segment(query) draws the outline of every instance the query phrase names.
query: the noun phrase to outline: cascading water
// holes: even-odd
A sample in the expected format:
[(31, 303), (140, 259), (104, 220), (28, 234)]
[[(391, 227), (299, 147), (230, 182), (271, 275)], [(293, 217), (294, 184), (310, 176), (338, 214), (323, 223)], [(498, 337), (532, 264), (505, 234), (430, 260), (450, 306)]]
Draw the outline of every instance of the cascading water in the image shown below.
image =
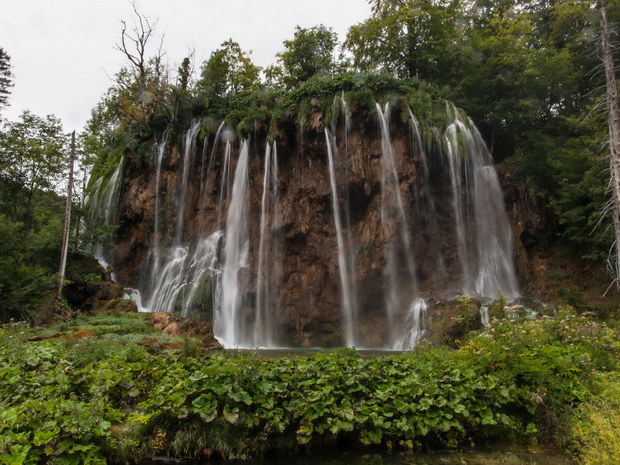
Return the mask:
[(185, 133), (184, 142), (183, 167), (180, 182), (178, 187), (177, 206), (177, 220), (175, 240), (175, 245), (180, 245), (184, 231), (185, 213), (187, 198), (188, 182), (191, 169), (193, 165), (193, 161), (196, 143), (196, 136), (200, 126), (200, 120), (195, 118), (189, 130)]
[[(452, 114), (452, 121), (446, 130), (445, 139), (450, 168), (451, 181), (453, 190), (453, 206), (463, 274), (463, 283), (465, 292), (487, 298), (494, 298), (500, 290), (507, 298), (519, 297), (519, 292), (512, 254), (512, 235), (505, 209), (502, 192), (497, 174), (492, 163), (492, 158), (477, 129), (469, 119), (463, 122), (454, 108), (447, 113)], [(473, 243), (469, 245), (467, 241), (468, 236)], [(473, 222), (469, 219), (473, 214)]]
[[(107, 183), (103, 184), (102, 178), (98, 180), (90, 207), (90, 211), (98, 217), (91, 218), (91, 223), (97, 224), (107, 229), (114, 227), (117, 221), (118, 212), (123, 174), (124, 158), (121, 158), (117, 167)], [(109, 258), (108, 256), (109, 248), (105, 243), (101, 242), (95, 245), (94, 256), (102, 266), (106, 269), (110, 266), (108, 262)], [(110, 235), (105, 239), (111, 239)]]
[(200, 231), (204, 231), (206, 226), (204, 222), (204, 216), (203, 212), (206, 207), (208, 195), (211, 193), (211, 174), (215, 174), (213, 171), (217, 150), (226, 123), (224, 120), (220, 125), (215, 135), (213, 146), (209, 157), (209, 161), (205, 169), (205, 156), (208, 146), (206, 137), (203, 148), (203, 155), (201, 167), (201, 177), (199, 201), (199, 207), (201, 211), (199, 229)]
[(392, 345), (392, 350), (411, 350), (415, 348), (423, 334), (423, 323), (427, 309), (427, 304), (422, 298), (416, 298), (410, 306), (407, 312), (403, 327), (405, 329)]
[[(212, 318), (217, 339), (228, 348), (275, 347), (280, 331), (316, 332), (335, 335), (332, 342), (342, 335), (347, 346), (410, 350), (425, 333), (426, 296), (438, 296), (459, 284), (464, 292), (492, 299), (500, 289), (507, 298), (519, 295), (512, 259), (511, 240), (500, 187), (490, 155), (473, 124), (450, 107), (447, 129), (437, 137), (441, 145), (425, 146), (416, 117), (409, 111), (409, 138), (390, 126), (390, 106), (377, 107), (381, 141), (371, 140), (372, 154), (356, 130), (359, 120), (341, 95), (334, 100), (332, 127), (324, 130), (326, 158), (316, 132), (308, 136), (309, 146), (287, 139), (279, 160), (275, 143), (266, 145), (262, 164), (250, 156), (250, 142), (243, 140), (237, 157), (234, 131), (221, 124), (214, 137), (205, 138), (198, 153), (198, 120), (183, 135), (183, 149), (176, 166), (176, 184), (170, 180), (172, 165), (166, 162), (167, 142), (164, 138), (156, 150), (155, 176), (145, 176), (144, 185), (154, 190), (153, 224), (148, 226), (150, 249), (140, 258), (142, 267), (141, 297), (146, 310), (168, 311), (195, 318)], [(93, 201), (106, 225), (114, 225), (123, 175), (123, 162), (106, 182), (99, 179)], [(321, 345), (321, 339), (298, 337), (297, 345)], [(341, 315), (333, 316), (323, 309), (336, 307), (340, 298)], [(336, 254), (326, 247), (336, 241)], [(305, 214), (303, 226), (295, 220)], [(325, 263), (332, 257), (337, 263)]]
[(280, 225), (279, 216), (279, 195), (277, 149), (275, 143), (266, 145), (264, 166), (263, 191), (261, 205), (261, 213), (259, 247), (256, 292), (256, 307), (254, 322), (253, 345), (270, 348), (274, 346), (274, 341), (272, 315), (276, 308), (275, 291), (279, 283), (281, 272), (279, 263), (281, 258), (279, 243), (276, 234)]
[[(161, 229), (161, 173), (162, 165), (165, 154), (167, 143), (167, 139), (165, 136), (161, 143), (157, 144), (156, 149), (157, 158), (156, 159), (156, 172), (155, 195), (154, 215), (153, 240), (146, 261), (146, 267), (152, 269), (148, 286), (149, 290), (154, 287), (160, 269), (161, 249), (160, 245), (162, 232)], [(132, 298), (140, 308), (143, 308), (141, 295), (138, 290), (133, 290), (135, 291), (131, 294)]]
[[(196, 136), (200, 126), (200, 120), (194, 120), (190, 128), (184, 135), (184, 149), (180, 182), (177, 186), (175, 201), (177, 208), (177, 214), (174, 243), (169, 247), (164, 256), (159, 237), (161, 230), (159, 217), (160, 213), (160, 190), (161, 166), (165, 150), (165, 142), (160, 145), (157, 168), (156, 189), (156, 207), (154, 227), (154, 240), (149, 252), (149, 259), (145, 263), (143, 275), (149, 278), (141, 293), (147, 295), (145, 308), (152, 312), (165, 311), (175, 311), (191, 317), (193, 306), (197, 304), (196, 297), (200, 290), (210, 287), (210, 281), (216, 273), (218, 250), (221, 234), (217, 231), (197, 241), (195, 248), (191, 250), (189, 244), (183, 244), (183, 235), (185, 220), (185, 206), (187, 202), (188, 181), (191, 175), (196, 144)], [(207, 303), (201, 302), (199, 306), (204, 307)]]
[(488, 306), (484, 305), (483, 304), (480, 308), (480, 312), (481, 324), (484, 326), (488, 326), (490, 323), (490, 314)]
[[(382, 155), (381, 168), (382, 172), (381, 185), (381, 220), (385, 243), (385, 257), (386, 261), (384, 271), (386, 290), (386, 310), (388, 322), (389, 341), (400, 341), (403, 328), (405, 333), (410, 333), (410, 328), (402, 326), (398, 320), (398, 315), (411, 299), (417, 297), (417, 286), (414, 263), (408, 225), (408, 221), (403, 202), (394, 151), (391, 143), (389, 117), (389, 104), (386, 104), (384, 112), (378, 103), (376, 107), (380, 122)], [(405, 320), (410, 319), (411, 312), (406, 312)]]
[(232, 144), (230, 140), (226, 140), (220, 188), (219, 200), (218, 207), (217, 228), (221, 230), (223, 223), (223, 219), (225, 207), (229, 202), (230, 196), (230, 180)]
[[(438, 215), (431, 191), (431, 186), (433, 182), (431, 178), (430, 170), (424, 143), (421, 136), (419, 123), (412, 111), (408, 109), (410, 128), (412, 150), (420, 156), (423, 176), (417, 179), (413, 186), (414, 192), (414, 209), (413, 218), (418, 230), (426, 231), (429, 237), (437, 238), (441, 236), (441, 230), (438, 220)], [(441, 276), (444, 280), (447, 275), (444, 259), (439, 241), (427, 242), (426, 252), (434, 267), (436, 274)]]
[(340, 279), (341, 289), (341, 301), (343, 320), (343, 329), (346, 346), (355, 346), (354, 330), (356, 323), (356, 310), (353, 299), (352, 271), (350, 268), (350, 263), (347, 259), (339, 203), (333, 152), (336, 144), (326, 127), (325, 132), (328, 158), (329, 176), (332, 194), (332, 204), (337, 243), (338, 270)]
[(244, 298), (246, 289), (249, 260), (248, 197), (249, 178), (248, 173), (249, 143), (243, 140), (233, 182), (231, 198), (228, 210), (225, 238), (223, 253), (223, 265), (221, 279), (221, 300), (214, 316), (214, 335), (225, 348), (253, 348), (253, 342), (247, 331), (248, 324), (247, 320), (248, 315), (244, 313), (246, 303)]

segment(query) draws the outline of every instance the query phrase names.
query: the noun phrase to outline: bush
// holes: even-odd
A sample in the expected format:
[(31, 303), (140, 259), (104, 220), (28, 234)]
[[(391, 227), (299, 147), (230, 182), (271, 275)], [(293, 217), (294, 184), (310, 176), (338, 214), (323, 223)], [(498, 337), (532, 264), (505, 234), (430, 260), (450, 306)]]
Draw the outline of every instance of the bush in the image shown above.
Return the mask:
[(616, 465), (620, 457), (620, 371), (601, 375), (596, 378), (595, 393), (594, 397), (580, 407), (572, 422), (573, 432), (573, 443), (579, 459), (579, 463), (586, 465)]

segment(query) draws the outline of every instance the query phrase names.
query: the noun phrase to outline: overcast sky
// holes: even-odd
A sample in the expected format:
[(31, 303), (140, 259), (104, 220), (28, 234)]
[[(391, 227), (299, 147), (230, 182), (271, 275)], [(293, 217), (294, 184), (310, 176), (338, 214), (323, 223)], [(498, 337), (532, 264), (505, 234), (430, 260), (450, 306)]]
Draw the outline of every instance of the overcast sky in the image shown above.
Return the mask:
[[(130, 0), (2, 0), (0, 20), (0, 45), (11, 57), (14, 87), (9, 98), (10, 106), (2, 111), (4, 117), (14, 121), (26, 108), (39, 116), (53, 114), (62, 119), (66, 131), (81, 130), (95, 105), (110, 86), (115, 73), (126, 64), (123, 55), (114, 48), (120, 39), (121, 19), (131, 25), (134, 17)], [(349, 27), (366, 19), (371, 12), (366, 0), (141, 0), (136, 2), (139, 10), (147, 18), (158, 20), (156, 32), (163, 36), (167, 62), (175, 69), (189, 50), (194, 50), (197, 68), (225, 40), (232, 38), (246, 51), (252, 50), (253, 63), (263, 67), (275, 62), (275, 54), (283, 50), (282, 42), (293, 37), (295, 26), (310, 27), (322, 24), (333, 29), (342, 41)]]

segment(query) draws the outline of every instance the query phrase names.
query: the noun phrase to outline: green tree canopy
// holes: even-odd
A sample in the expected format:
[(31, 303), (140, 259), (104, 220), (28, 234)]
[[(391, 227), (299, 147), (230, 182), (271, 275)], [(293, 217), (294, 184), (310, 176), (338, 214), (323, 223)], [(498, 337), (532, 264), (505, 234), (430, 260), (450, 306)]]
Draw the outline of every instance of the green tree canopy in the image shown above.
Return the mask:
[(465, 24), (462, 18), (462, 8), (459, 0), (370, 0), (372, 15), (368, 20), (350, 28), (344, 45), (351, 53), (354, 67), (362, 71), (384, 71), (401, 78), (411, 78), (415, 77), (448, 85), (450, 79), (459, 69), (459, 64), (465, 57), (462, 52), (462, 46)]
[(287, 87), (291, 88), (304, 82), (317, 75), (324, 75), (331, 76), (337, 67), (334, 53), (337, 43), (337, 34), (330, 28), (322, 25), (310, 28), (296, 27), (293, 39), (284, 41), (285, 50), (277, 55), (282, 66), (283, 72), (283, 81)]
[(53, 116), (39, 117), (27, 111), (15, 122), (5, 121), (0, 132), (0, 322), (12, 317), (28, 317), (40, 305), (46, 292), (52, 289), (60, 255), (64, 201), (56, 192), (63, 190), (64, 174), (68, 157), (68, 136), (64, 134), (60, 120)]
[(256, 90), (260, 82), (260, 68), (252, 63), (250, 56), (251, 52), (246, 52), (242, 50), (237, 42), (230, 39), (221, 44), (221, 48), (211, 53), (210, 59), (202, 64), (200, 78), (196, 84), (196, 92), (204, 97), (207, 106), (227, 95), (247, 91)]

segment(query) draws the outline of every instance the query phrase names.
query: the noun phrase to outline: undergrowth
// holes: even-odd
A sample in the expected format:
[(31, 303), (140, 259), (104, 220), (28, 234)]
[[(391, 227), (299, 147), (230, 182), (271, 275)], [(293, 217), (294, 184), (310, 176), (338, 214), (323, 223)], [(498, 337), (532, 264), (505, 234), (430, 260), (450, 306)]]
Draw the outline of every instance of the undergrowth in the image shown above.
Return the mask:
[[(617, 332), (588, 316), (564, 308), (556, 318), (516, 318), (493, 321), (483, 332), (475, 333), (458, 349), (434, 348), (396, 355), (362, 358), (354, 349), (340, 349), (312, 355), (272, 359), (250, 352), (229, 351), (203, 355), (191, 340), (179, 342), (177, 350), (152, 352), (152, 342), (142, 343), (139, 337), (154, 339), (141, 315), (106, 315), (81, 319), (79, 328), (68, 324), (53, 337), (36, 340), (35, 329), (16, 324), (0, 328), (0, 463), (130, 463), (146, 455), (247, 458), (275, 450), (303, 450), (344, 443), (395, 449), (413, 450), (468, 446), (506, 438), (532, 444), (553, 438), (556, 444), (567, 444), (571, 436), (584, 457), (608, 443), (617, 444), (617, 430), (606, 426), (618, 419), (617, 375), (620, 344)], [(137, 331), (130, 342), (122, 332), (125, 325)], [(605, 462), (584, 459), (584, 464)], [(82, 338), (70, 338), (81, 331)]]

